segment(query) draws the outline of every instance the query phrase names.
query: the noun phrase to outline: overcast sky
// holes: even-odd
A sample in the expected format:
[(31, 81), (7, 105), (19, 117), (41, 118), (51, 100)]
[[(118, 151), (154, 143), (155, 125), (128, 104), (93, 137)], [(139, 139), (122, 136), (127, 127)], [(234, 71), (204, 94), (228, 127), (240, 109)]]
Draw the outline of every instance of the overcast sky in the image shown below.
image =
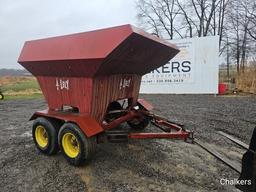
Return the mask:
[(0, 0), (0, 68), (22, 68), (17, 62), (18, 57), (24, 41), (34, 39), (66, 34), (80, 32), (130, 23), (131, 24), (136, 25), (136, 15), (135, 0), (66, 0)]

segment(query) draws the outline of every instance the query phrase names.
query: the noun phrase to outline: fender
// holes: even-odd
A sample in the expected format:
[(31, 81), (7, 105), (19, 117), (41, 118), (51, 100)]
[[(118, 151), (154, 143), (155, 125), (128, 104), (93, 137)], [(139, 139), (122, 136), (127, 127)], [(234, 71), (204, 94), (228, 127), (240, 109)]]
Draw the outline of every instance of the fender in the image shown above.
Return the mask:
[(64, 112), (57, 111), (53, 111), (46, 109), (47, 110), (39, 111), (35, 112), (30, 119), (31, 120), (33, 120), (37, 118), (38, 117), (45, 117), (52, 118), (68, 122), (76, 123), (88, 138), (95, 135), (104, 131), (104, 130), (95, 119), (91, 117), (87, 114), (80, 114), (82, 113), (75, 114)]

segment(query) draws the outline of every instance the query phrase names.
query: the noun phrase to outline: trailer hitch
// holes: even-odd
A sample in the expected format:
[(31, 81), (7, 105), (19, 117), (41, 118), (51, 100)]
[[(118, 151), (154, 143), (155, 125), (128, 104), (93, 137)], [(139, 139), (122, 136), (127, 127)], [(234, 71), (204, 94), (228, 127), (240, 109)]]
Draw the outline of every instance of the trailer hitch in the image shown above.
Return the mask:
[[(108, 123), (106, 122), (102, 124), (103, 127), (107, 136), (108, 141), (113, 142), (126, 142), (130, 139), (138, 139), (157, 138), (159, 139), (164, 138), (181, 139), (189, 143), (194, 143), (194, 135), (193, 131), (185, 130), (184, 125), (174, 122), (170, 121), (145, 109), (138, 108), (134, 108), (130, 110), (124, 109), (126, 110), (114, 110), (109, 112), (109, 114), (123, 114), (117, 116), (121, 116), (111, 122)], [(138, 121), (142, 121), (146, 119), (153, 125), (157, 128), (163, 132), (133, 132), (110, 130), (111, 129), (118, 126), (122, 123), (132, 121), (130, 120), (137, 119)]]
[(137, 139), (156, 138), (165, 138), (182, 139), (187, 142), (192, 143), (193, 143), (194, 139), (194, 136), (193, 131), (185, 130), (184, 125), (170, 121), (151, 112), (146, 110), (139, 110), (138, 113), (148, 118), (149, 118), (151, 124), (163, 131), (163, 132), (146, 133), (144, 132), (129, 133), (128, 137), (132, 139)]

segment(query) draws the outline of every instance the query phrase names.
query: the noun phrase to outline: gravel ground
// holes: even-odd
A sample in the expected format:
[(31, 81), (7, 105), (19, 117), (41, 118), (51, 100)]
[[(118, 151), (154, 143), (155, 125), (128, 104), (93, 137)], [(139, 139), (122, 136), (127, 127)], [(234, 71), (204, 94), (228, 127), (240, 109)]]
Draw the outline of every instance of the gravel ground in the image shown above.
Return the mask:
[[(47, 106), (43, 100), (11, 100), (0, 102), (0, 176), (0, 191), (78, 191), (101, 192), (114, 191), (118, 192), (143, 191), (239, 191), (233, 186), (220, 185), (220, 178), (234, 179), (238, 177), (237, 173), (214, 158), (198, 146), (175, 140), (133, 140), (126, 144), (115, 144), (107, 143), (98, 145), (94, 160), (79, 168), (71, 166), (66, 162), (60, 153), (51, 157), (40, 154), (34, 146), (31, 135), (31, 128), (32, 122), (27, 121), (34, 111), (43, 109)], [(239, 162), (244, 151), (223, 137), (217, 134), (217, 129), (227, 132), (248, 143), (253, 129), (256, 125), (256, 97), (217, 97), (205, 95), (140, 95), (156, 106), (155, 112), (177, 122), (185, 124), (188, 128), (195, 131), (195, 136), (235, 162)], [(150, 126), (148, 130), (154, 130)]]

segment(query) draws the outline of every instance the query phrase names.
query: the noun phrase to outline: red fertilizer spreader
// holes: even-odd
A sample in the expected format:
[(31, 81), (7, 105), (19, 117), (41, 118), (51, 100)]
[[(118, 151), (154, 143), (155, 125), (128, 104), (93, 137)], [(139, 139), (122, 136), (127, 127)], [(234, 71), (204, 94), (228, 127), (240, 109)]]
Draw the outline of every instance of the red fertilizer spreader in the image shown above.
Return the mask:
[[(24, 67), (36, 77), (48, 105), (48, 109), (35, 112), (30, 120), (34, 120), (32, 131), (33, 138), (37, 148), (42, 152), (49, 155), (56, 153), (60, 149), (66, 159), (73, 165), (78, 165), (92, 157), (96, 144), (107, 140), (111, 142), (123, 142), (132, 139), (159, 138), (173, 138), (186, 140), (193, 138), (193, 133), (185, 130), (182, 125), (167, 120), (152, 113), (153, 106), (143, 99), (138, 99), (141, 80), (142, 76), (165, 64), (176, 55), (179, 51), (175, 46), (166, 41), (147, 33), (142, 30), (130, 25), (121, 26), (86, 32), (25, 42), (18, 61)], [(143, 130), (151, 123), (162, 131), (154, 133)], [(115, 128), (126, 122), (130, 127), (129, 131)]]

